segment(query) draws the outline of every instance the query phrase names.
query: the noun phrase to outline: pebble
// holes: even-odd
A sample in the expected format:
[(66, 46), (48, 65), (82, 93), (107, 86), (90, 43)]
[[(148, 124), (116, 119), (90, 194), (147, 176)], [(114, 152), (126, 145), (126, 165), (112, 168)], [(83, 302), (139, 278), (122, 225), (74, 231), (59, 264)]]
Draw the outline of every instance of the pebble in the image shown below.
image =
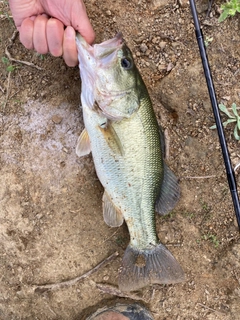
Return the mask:
[(167, 72), (168, 72), (173, 69), (174, 65), (170, 62), (167, 67)]
[(60, 124), (62, 122), (63, 118), (63, 117), (60, 116), (56, 114), (57, 115), (53, 115), (51, 119), (55, 124)]
[(189, 5), (189, 1), (187, 0), (178, 0), (180, 7), (187, 7)]
[(163, 8), (169, 4), (169, 1), (167, 0), (154, 0), (150, 1), (152, 2), (152, 7), (154, 10)]
[(63, 152), (64, 152), (68, 154), (69, 154), (69, 150), (65, 147), (62, 148)]
[(140, 51), (144, 53), (148, 50), (148, 48), (146, 44), (144, 43), (143, 42), (140, 46)]
[(157, 43), (157, 38), (155, 36), (152, 40), (152, 43), (155, 43), (153, 44)]
[(164, 64), (160, 64), (159, 66), (158, 64), (158, 69), (159, 71), (166, 70), (166, 65)]
[(196, 4), (196, 7), (197, 11), (199, 14), (204, 12), (208, 10), (208, 1), (206, 0), (200, 0), (202, 1), (198, 1)]
[(167, 43), (162, 41), (159, 43), (160, 48), (163, 49), (165, 48)]

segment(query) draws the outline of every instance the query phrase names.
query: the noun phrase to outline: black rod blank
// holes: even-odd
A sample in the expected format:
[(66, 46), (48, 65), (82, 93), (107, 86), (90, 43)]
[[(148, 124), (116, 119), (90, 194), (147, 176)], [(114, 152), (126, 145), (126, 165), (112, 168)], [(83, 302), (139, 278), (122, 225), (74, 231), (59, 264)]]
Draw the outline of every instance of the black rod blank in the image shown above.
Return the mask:
[(196, 36), (198, 44), (203, 66), (204, 71), (208, 89), (211, 102), (216, 124), (217, 129), (223, 156), (228, 181), (233, 203), (237, 221), (239, 230), (240, 230), (240, 206), (235, 176), (234, 171), (233, 171), (225, 137), (223, 127), (221, 120), (217, 101), (208, 60), (205, 48), (203, 36), (200, 26), (196, 9), (195, 0), (190, 0), (190, 4), (193, 18), (194, 22)]

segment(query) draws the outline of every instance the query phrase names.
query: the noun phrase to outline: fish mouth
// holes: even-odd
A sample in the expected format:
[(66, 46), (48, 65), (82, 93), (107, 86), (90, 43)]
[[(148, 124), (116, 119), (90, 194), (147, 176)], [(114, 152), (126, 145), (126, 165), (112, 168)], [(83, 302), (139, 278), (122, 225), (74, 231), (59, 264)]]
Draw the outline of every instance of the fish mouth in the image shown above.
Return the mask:
[(108, 55), (122, 47), (123, 43), (124, 43), (123, 38), (123, 36), (121, 32), (119, 32), (114, 38), (107, 40), (99, 44), (94, 45), (95, 53), (95, 57), (97, 58), (101, 58), (104, 56)]
[[(89, 45), (86, 41), (79, 33), (77, 33), (76, 38), (79, 59), (81, 54), (81, 49), (83, 49), (86, 55), (87, 52), (88, 54), (88, 58), (91, 58), (97, 61), (98, 60), (111, 60), (112, 55), (113, 53), (118, 51), (122, 46), (124, 42), (122, 33), (120, 32), (113, 38), (105, 41), (99, 44)], [(81, 62), (81, 59), (78, 60)]]

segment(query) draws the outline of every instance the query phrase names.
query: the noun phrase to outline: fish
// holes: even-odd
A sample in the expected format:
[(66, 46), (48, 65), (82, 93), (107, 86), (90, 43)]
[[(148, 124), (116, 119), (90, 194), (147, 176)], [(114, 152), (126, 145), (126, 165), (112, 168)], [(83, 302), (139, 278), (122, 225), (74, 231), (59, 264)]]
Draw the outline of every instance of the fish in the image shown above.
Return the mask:
[(134, 291), (152, 284), (172, 284), (184, 281), (185, 277), (183, 269), (171, 253), (160, 241), (156, 232), (155, 211), (163, 215), (171, 211), (179, 199), (180, 191), (177, 178), (164, 161), (164, 139), (156, 118), (148, 91), (134, 61), (131, 51), (124, 40), (122, 34), (118, 33), (115, 37), (99, 44), (89, 45), (78, 33), (76, 37), (81, 81), (81, 101), (85, 128), (78, 139), (76, 150), (77, 156), (82, 157), (91, 153), (94, 163), (97, 175), (104, 189), (102, 201), (104, 221), (111, 227), (120, 227), (125, 220), (130, 236), (130, 241), (125, 251), (119, 271), (118, 284), (121, 291)]

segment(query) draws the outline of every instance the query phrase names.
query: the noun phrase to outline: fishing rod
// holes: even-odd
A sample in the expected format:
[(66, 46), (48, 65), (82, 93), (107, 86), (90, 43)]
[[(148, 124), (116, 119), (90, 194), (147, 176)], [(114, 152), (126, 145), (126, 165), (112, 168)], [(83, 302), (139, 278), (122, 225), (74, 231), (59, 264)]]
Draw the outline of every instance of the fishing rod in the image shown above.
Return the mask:
[(234, 171), (232, 167), (228, 149), (221, 120), (217, 101), (214, 87), (212, 79), (211, 73), (205, 48), (203, 35), (200, 26), (196, 9), (195, 0), (190, 0), (190, 4), (194, 23), (196, 36), (202, 61), (203, 67), (208, 89), (213, 111), (214, 115), (220, 143), (223, 157), (225, 165), (226, 173), (231, 194), (235, 212), (239, 230), (240, 230), (240, 204), (237, 189), (236, 181)]

